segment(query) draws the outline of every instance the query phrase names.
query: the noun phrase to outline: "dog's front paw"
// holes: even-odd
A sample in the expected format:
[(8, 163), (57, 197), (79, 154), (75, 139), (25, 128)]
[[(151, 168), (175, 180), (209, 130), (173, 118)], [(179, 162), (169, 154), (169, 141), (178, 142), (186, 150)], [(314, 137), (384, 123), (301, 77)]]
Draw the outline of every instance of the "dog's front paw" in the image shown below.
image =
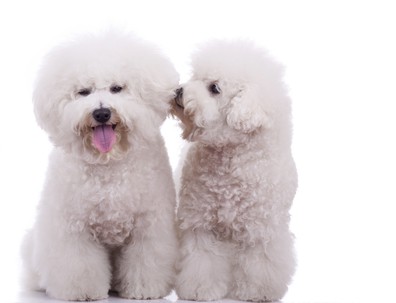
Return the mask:
[(280, 300), (283, 297), (287, 290), (287, 286), (285, 284), (283, 287), (279, 286), (277, 288), (273, 287), (269, 287), (264, 285), (259, 285), (252, 282), (250, 283), (243, 283), (239, 282), (237, 286), (233, 290), (231, 293), (231, 297), (238, 300), (242, 301), (263, 302), (272, 302)]
[(192, 278), (190, 281), (186, 281), (183, 283), (176, 285), (176, 292), (179, 298), (183, 300), (206, 301), (211, 301), (218, 300), (224, 298), (227, 294), (228, 289), (227, 284), (218, 281), (214, 281), (210, 279), (206, 281), (194, 281)]
[(94, 267), (81, 265), (79, 268), (71, 268), (71, 265), (68, 270), (65, 267), (63, 271), (57, 271), (53, 270), (49, 276), (45, 287), (48, 295), (54, 298), (69, 301), (90, 301), (104, 299), (108, 297), (108, 292), (110, 288), (110, 273), (107, 267)]
[(198, 286), (184, 285), (176, 288), (176, 292), (179, 298), (183, 300), (204, 301), (210, 301), (219, 300), (225, 297), (227, 293), (227, 285), (200, 285)]
[(51, 297), (58, 299), (69, 301), (91, 301), (105, 299), (108, 297), (108, 285), (101, 285), (94, 280), (90, 280), (82, 283), (71, 283), (74, 285), (70, 285), (70, 283), (66, 283), (59, 285), (53, 285), (49, 284), (46, 290), (47, 294)]
[(120, 297), (130, 299), (142, 300), (149, 299), (158, 299), (162, 298), (166, 296), (171, 292), (171, 288), (168, 284), (163, 282), (153, 281), (146, 283), (142, 283), (139, 281), (132, 283), (125, 282), (118, 283), (115, 288), (118, 293)]

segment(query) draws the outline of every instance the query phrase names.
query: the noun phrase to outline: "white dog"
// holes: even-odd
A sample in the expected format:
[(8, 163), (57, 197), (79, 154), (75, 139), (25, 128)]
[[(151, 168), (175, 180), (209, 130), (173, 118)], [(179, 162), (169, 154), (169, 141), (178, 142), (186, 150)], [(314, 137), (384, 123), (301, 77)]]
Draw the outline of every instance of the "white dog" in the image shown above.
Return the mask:
[(169, 61), (153, 46), (127, 34), (111, 31), (103, 34), (84, 36), (53, 50), (46, 58), (39, 75), (34, 94), (34, 108), (38, 123), (49, 135), (55, 147), (51, 155), (45, 186), (43, 190), (35, 226), (25, 239), (23, 250), (27, 279), (29, 287), (45, 290), (52, 297), (68, 300), (93, 300), (106, 298), (110, 289), (117, 291), (121, 297), (141, 299), (159, 298), (167, 295), (172, 289), (175, 272), (174, 267), (177, 254), (177, 241), (175, 225), (175, 193), (169, 161), (159, 129), (167, 114), (170, 100), (174, 98), (174, 91), (178, 84), (178, 75)]
[(291, 151), (291, 108), (290, 101), (282, 81), (283, 69), (264, 51), (245, 41), (215, 41), (203, 47), (193, 58), (193, 75), (191, 80), (179, 89), (173, 105), (172, 113), (182, 119), (183, 137), (192, 142), (185, 159), (182, 171), (178, 216), (182, 233), (182, 253), (176, 285), (176, 292), (180, 298), (194, 300), (216, 300), (228, 296), (239, 300), (268, 301), (280, 299), (286, 292), (295, 269), (295, 260), (293, 250), (293, 236), (289, 230), (289, 211), (297, 188), (297, 174)]

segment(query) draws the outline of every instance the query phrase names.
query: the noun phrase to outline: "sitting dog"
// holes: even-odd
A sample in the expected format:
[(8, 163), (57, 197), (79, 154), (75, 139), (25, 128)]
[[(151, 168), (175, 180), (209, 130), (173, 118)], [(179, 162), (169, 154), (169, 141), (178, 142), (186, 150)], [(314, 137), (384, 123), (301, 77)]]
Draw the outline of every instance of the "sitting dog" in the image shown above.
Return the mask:
[(283, 68), (263, 50), (246, 41), (212, 41), (196, 52), (192, 59), (193, 73), (192, 79), (177, 90), (177, 96), (173, 102), (172, 114), (182, 120), (183, 137), (191, 142), (183, 164), (180, 184), (178, 217), (181, 234), (181, 255), (176, 282), (176, 291), (180, 299), (205, 301), (231, 297), (239, 300), (260, 301), (271, 301), (281, 299), (286, 292), (295, 269), (295, 261), (293, 247), (293, 236), (289, 229), (289, 212), (297, 187), (297, 174), (291, 151), (291, 104), (282, 79)]
[(34, 93), (34, 109), (38, 123), (48, 134), (55, 147), (51, 154), (46, 180), (38, 210), (35, 226), (27, 235), (23, 245), (23, 255), (26, 281), (31, 288), (45, 290), (50, 297), (67, 300), (96, 300), (106, 298), (110, 289), (117, 291), (121, 297), (137, 299), (159, 298), (167, 295), (172, 290), (177, 252), (175, 217), (176, 198), (171, 170), (160, 128), (169, 110), (169, 100), (174, 99), (174, 92), (178, 85), (178, 75), (169, 61), (152, 45), (128, 34), (110, 31), (105, 33), (82, 36), (53, 50), (46, 58), (39, 74)]

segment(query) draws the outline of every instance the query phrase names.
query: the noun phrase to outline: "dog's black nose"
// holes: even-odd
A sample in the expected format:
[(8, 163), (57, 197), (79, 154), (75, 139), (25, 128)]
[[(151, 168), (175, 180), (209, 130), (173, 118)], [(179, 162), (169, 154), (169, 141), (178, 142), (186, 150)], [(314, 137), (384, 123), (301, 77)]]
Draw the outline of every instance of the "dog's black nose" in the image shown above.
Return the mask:
[(181, 87), (177, 89), (176, 88), (175, 94), (176, 92), (176, 98), (181, 98), (183, 95), (183, 88)]
[(101, 123), (106, 123), (111, 117), (111, 112), (109, 109), (105, 108), (102, 108), (94, 110), (92, 114), (94, 119), (98, 122)]
[(177, 89), (176, 88), (175, 94), (176, 92), (175, 102), (179, 107), (184, 108), (183, 103), (183, 88), (181, 87)]

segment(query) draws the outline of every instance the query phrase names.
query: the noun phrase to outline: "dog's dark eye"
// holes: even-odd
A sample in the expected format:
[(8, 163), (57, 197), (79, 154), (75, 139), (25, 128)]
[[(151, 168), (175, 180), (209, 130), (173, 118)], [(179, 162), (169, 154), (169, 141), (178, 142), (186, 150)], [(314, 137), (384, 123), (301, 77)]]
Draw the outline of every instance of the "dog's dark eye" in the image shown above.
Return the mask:
[(123, 89), (123, 87), (118, 85), (114, 85), (110, 87), (110, 92), (116, 94), (114, 93), (118, 93), (122, 91)]
[(80, 95), (83, 96), (87, 96), (91, 94), (91, 89), (85, 88), (84, 88), (78, 91), (79, 96)]
[(212, 94), (220, 94), (221, 92), (219, 85), (216, 83), (212, 83), (211, 85), (210, 83), (209, 90)]

